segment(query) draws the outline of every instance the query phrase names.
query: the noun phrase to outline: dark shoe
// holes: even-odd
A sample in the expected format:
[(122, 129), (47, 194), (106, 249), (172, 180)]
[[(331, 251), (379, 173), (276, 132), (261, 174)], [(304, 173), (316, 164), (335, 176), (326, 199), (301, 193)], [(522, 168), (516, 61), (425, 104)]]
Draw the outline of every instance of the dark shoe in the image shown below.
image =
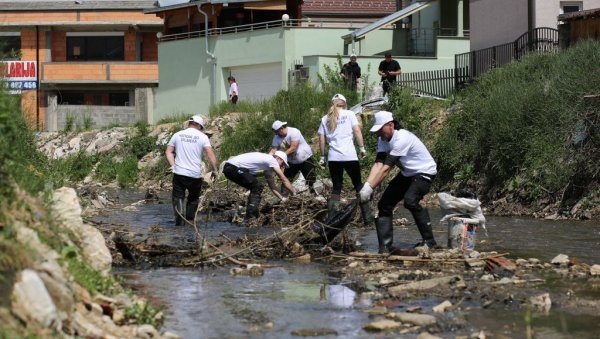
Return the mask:
[(196, 202), (188, 202), (186, 206), (186, 218), (189, 222), (193, 223), (195, 219), (197, 210), (198, 209), (199, 201), (194, 201)]
[(246, 214), (245, 219), (257, 218), (259, 215), (259, 209), (261, 198), (262, 188), (259, 192), (259, 190), (255, 191), (251, 191), (250, 195), (248, 197), (246, 209)]
[(185, 210), (184, 209), (184, 200), (182, 199), (178, 199), (174, 198), (172, 201), (174, 214), (175, 218), (175, 225), (178, 226), (182, 226), (184, 223)]
[(408, 249), (402, 248), (394, 248), (390, 251), (390, 255), (401, 256), (417, 256), (419, 252), (412, 248)]
[(392, 217), (383, 216), (385, 217), (379, 217), (376, 221), (376, 228), (379, 246), (379, 253), (389, 253), (393, 251), (393, 230)]
[(340, 195), (334, 194), (332, 194), (328, 200), (327, 203), (327, 220), (331, 220), (338, 212), (339, 211), (340, 199)]
[(434, 238), (429, 215), (428, 211), (424, 208), (420, 208), (419, 210), (411, 210), (414, 219), (422, 238), (421, 244), (427, 244), (430, 248), (434, 248), (437, 244)]
[(367, 226), (374, 222), (374, 218), (371, 210), (369, 202), (365, 202), (361, 202), (359, 206), (360, 206), (361, 214), (363, 221), (364, 225)]

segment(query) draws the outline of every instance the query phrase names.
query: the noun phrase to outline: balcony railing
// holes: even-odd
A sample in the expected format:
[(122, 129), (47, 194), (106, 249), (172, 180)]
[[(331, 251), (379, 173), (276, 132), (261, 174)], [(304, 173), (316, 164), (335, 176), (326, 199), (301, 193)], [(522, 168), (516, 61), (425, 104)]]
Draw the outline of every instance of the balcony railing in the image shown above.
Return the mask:
[(115, 81), (128, 82), (158, 82), (158, 62), (43, 62), (41, 69), (41, 82), (80, 82), (84, 81), (97, 82)]
[[(345, 21), (325, 20), (297, 19), (291, 19), (286, 21), (282, 20), (278, 20), (251, 24), (225, 27), (213, 28), (208, 29), (208, 33), (209, 36), (252, 31), (274, 28), (281, 27), (293, 27), (316, 28), (332, 28), (336, 27), (353, 28), (361, 28), (371, 23), (370, 21)], [(200, 31), (195, 31), (173, 34), (164, 35), (158, 39), (160, 41), (168, 41), (193, 38), (204, 37), (207, 33), (204, 29)]]

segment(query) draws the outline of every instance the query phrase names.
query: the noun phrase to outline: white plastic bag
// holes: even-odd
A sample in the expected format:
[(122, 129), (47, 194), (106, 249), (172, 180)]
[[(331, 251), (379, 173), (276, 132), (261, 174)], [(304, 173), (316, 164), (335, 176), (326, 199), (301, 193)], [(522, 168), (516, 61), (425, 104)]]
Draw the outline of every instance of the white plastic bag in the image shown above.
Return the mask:
[(438, 197), (439, 203), (444, 215), (440, 221), (443, 222), (452, 217), (467, 215), (471, 218), (477, 219), (487, 233), (486, 224), (486, 220), (481, 209), (481, 203), (478, 199), (460, 198), (453, 196), (449, 193), (437, 193)]

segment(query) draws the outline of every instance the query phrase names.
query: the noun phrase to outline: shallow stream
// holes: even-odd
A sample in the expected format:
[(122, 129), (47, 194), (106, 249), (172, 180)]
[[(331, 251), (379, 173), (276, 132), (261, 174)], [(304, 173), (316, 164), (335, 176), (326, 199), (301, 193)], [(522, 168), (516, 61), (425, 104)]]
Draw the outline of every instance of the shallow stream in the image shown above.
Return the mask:
[[(349, 338), (398, 337), (397, 332), (371, 334), (361, 328), (372, 320), (366, 311), (373, 306), (366, 301), (357, 299), (351, 281), (342, 281), (332, 273), (327, 265), (318, 263), (303, 264), (286, 261), (268, 262), (275, 267), (266, 269), (263, 276), (255, 277), (229, 275), (229, 267), (196, 269), (184, 268), (136, 269), (115, 267), (114, 272), (125, 277), (128, 285), (143, 295), (164, 305), (166, 317), (164, 328), (187, 338), (297, 338), (292, 331), (307, 329), (326, 329), (337, 332), (324, 337)], [(586, 221), (549, 221), (524, 218), (488, 217), (487, 238), (481, 230), (477, 235), (477, 250), (508, 252), (510, 258), (537, 258), (546, 263), (559, 253), (567, 254), (573, 260), (591, 264), (600, 263), (600, 224)], [(524, 312), (509, 306), (505, 309), (481, 309), (461, 315), (468, 321), (458, 328), (442, 328), (438, 335), (451, 339), (458, 335), (468, 335), (482, 330), (512, 338), (525, 338)], [(600, 315), (575, 314), (553, 307), (548, 314), (534, 314), (532, 323), (535, 333), (541, 338), (597, 338), (600, 331)], [(167, 192), (162, 192), (161, 204), (138, 205), (138, 211), (114, 211), (98, 215), (94, 219), (102, 222), (126, 224), (134, 229), (145, 230), (159, 224), (163, 233), (173, 232), (174, 240), (186, 238), (194, 232), (191, 228), (183, 234), (174, 225)], [(272, 230), (249, 229), (226, 223), (209, 223), (207, 227), (208, 238), (226, 236), (234, 239), (248, 232), (271, 234)], [(540, 292), (563, 293), (574, 290), (600, 300), (599, 291), (587, 289), (586, 282), (566, 284), (556, 279), (538, 287)], [(395, 245), (408, 246), (419, 240), (415, 225), (395, 227)], [(361, 250), (374, 253), (377, 248), (375, 230), (360, 231)], [(414, 306), (433, 307), (444, 300), (431, 299), (400, 302), (400, 307)], [(118, 205), (125, 205), (144, 198), (142, 193), (120, 192)], [(433, 225), (438, 243), (446, 245), (447, 233), (444, 227)], [(440, 220), (440, 210), (431, 210), (432, 220)], [(398, 216), (413, 220), (401, 207)], [(450, 312), (438, 317), (453, 317), (458, 315)], [(402, 337), (415, 338), (418, 333), (409, 333)]]

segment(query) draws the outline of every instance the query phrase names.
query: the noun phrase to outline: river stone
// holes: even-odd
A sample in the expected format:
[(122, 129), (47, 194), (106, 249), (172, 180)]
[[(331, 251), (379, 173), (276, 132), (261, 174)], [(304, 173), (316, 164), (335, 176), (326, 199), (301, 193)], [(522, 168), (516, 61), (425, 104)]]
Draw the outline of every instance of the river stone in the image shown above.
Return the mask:
[(563, 254), (559, 254), (551, 260), (551, 263), (555, 265), (568, 265), (570, 262), (569, 258), (567, 255)]
[(137, 337), (147, 339), (157, 338), (159, 335), (158, 331), (151, 325), (149, 324), (145, 324), (140, 326), (137, 328)]
[(376, 321), (369, 324), (363, 328), (367, 331), (376, 331), (376, 332), (395, 329), (399, 328), (403, 325), (401, 323), (396, 321), (385, 319), (377, 321)]
[(440, 285), (453, 285), (456, 287), (463, 288), (463, 286), (467, 287), (466, 286), (462, 277), (457, 275), (452, 275), (454, 276), (449, 276), (436, 278), (425, 280), (417, 281), (401, 285), (393, 286), (388, 288), (388, 292), (393, 296), (398, 296), (402, 292), (409, 291), (413, 291), (426, 290), (434, 288)]
[(68, 286), (66, 280), (62, 277), (54, 277), (45, 272), (39, 272), (38, 275), (42, 280), (58, 311), (61, 320), (68, 319), (73, 309), (74, 304), (73, 291)]
[(531, 305), (536, 309), (548, 313), (551, 307), (551, 301), (549, 293), (545, 293), (540, 295), (536, 296), (530, 298)]
[(28, 324), (33, 323), (40, 325), (44, 328), (54, 328), (60, 331), (61, 327), (56, 307), (53, 302), (43, 281), (39, 276), (36, 271), (30, 269), (26, 269), (21, 272), (14, 285), (11, 298), (12, 304), (12, 310), (15, 315), (24, 322)]
[(590, 274), (593, 276), (599, 276), (600, 274), (600, 265), (596, 264), (595, 264), (590, 267)]
[(64, 226), (71, 230), (77, 237), (80, 243), (82, 250), (82, 254), (91, 267), (99, 271), (105, 276), (109, 274), (112, 263), (112, 258), (109, 250), (106, 246), (104, 238), (98, 229), (83, 223), (81, 216), (81, 207), (76, 193), (73, 188), (63, 187), (53, 193), (53, 203), (52, 208), (57, 216), (59, 216), (63, 221)]
[(339, 333), (335, 330), (330, 328), (317, 328), (313, 329), (303, 329), (295, 330), (291, 331), (291, 334), (297, 336), (331, 336), (337, 336), (338, 334)]
[(433, 311), (436, 313), (444, 313), (448, 308), (452, 306), (452, 304), (450, 301), (446, 300), (445, 301), (433, 307)]
[(427, 332), (422, 332), (415, 338), (420, 339), (442, 339), (442, 337), (439, 337), (431, 334)]
[(414, 313), (402, 312), (392, 313), (388, 314), (388, 318), (398, 320), (404, 323), (408, 323), (413, 324), (419, 326), (425, 326), (437, 323), (437, 321), (435, 317), (431, 315)]

